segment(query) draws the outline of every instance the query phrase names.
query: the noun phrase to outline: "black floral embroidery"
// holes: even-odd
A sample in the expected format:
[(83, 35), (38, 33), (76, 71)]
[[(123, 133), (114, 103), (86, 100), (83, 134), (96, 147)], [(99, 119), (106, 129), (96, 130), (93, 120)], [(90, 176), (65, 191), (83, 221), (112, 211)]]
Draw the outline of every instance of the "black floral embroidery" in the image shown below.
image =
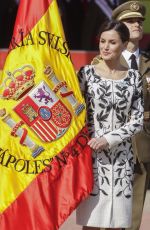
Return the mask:
[(95, 196), (102, 195), (106, 197), (109, 196), (110, 191), (109, 190), (111, 186), (114, 190), (113, 194), (117, 198), (123, 197), (130, 200), (132, 194), (133, 168), (133, 157), (131, 141), (131, 137), (142, 128), (143, 111), (141, 86), (142, 86), (141, 80), (139, 74), (133, 70), (129, 70), (127, 75), (124, 79), (116, 81), (106, 79), (96, 75), (93, 66), (87, 66), (79, 71), (79, 79), (82, 91), (85, 97), (87, 108), (87, 123), (91, 137), (99, 137), (105, 135), (106, 139), (109, 136), (114, 144), (113, 148), (103, 151), (93, 153), (93, 163), (94, 183), (94, 187), (91, 196)]

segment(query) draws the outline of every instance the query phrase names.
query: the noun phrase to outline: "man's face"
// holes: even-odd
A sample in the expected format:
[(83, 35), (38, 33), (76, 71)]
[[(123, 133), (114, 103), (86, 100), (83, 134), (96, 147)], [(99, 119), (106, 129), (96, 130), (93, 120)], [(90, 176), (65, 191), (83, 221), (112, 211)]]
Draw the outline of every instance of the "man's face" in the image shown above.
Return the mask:
[(143, 20), (140, 18), (131, 18), (123, 20), (123, 23), (128, 27), (130, 34), (130, 40), (134, 42), (139, 41), (142, 39), (143, 35)]

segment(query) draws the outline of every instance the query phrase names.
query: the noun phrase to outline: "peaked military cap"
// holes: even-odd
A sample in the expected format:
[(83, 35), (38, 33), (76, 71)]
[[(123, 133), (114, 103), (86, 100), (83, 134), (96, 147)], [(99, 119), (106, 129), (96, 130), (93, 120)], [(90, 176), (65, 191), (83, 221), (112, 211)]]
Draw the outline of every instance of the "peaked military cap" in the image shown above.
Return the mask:
[(122, 4), (113, 10), (112, 14), (112, 18), (116, 20), (122, 21), (122, 20), (130, 18), (141, 18), (142, 20), (146, 19), (144, 18), (146, 11), (145, 6), (138, 1), (129, 1), (127, 2), (126, 2)]

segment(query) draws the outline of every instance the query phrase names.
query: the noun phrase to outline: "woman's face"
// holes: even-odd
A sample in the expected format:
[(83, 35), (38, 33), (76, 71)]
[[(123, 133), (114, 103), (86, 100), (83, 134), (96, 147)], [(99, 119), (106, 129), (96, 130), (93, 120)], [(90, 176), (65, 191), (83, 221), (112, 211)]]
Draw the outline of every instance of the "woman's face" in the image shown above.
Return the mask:
[(121, 39), (119, 33), (114, 30), (108, 30), (110, 31), (106, 31), (101, 34), (100, 39), (99, 46), (100, 50), (100, 54), (103, 60), (117, 60), (120, 56), (123, 50), (126, 48), (127, 42), (123, 43)]

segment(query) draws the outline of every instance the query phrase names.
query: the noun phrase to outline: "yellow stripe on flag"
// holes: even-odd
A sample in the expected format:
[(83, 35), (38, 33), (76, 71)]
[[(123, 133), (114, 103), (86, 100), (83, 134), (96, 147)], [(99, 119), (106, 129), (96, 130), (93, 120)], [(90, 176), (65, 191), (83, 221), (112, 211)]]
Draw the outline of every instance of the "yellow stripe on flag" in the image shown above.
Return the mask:
[[(31, 65), (35, 71), (35, 85), (37, 85), (43, 80), (53, 89), (53, 85), (44, 72), (46, 66), (50, 65), (58, 79), (63, 82), (65, 81), (69, 90), (73, 91), (75, 97), (79, 104), (84, 104), (84, 102), (80, 92), (79, 85), (70, 57), (58, 11), (56, 1), (52, 1), (47, 11), (23, 40), (19, 43), (17, 47), (11, 50), (6, 60), (2, 78), (2, 82), (5, 88), (11, 80), (10, 78), (6, 83), (5, 78), (7, 77), (6, 72), (14, 72), (14, 70), (21, 68), (26, 65)], [(29, 137), (35, 141), (37, 145), (42, 146), (44, 150), (35, 160), (31, 154), (31, 150), (25, 146), (22, 146), (19, 142), (19, 138), (10, 135), (10, 127), (0, 119), (0, 172), (1, 170), (0, 176), (1, 186), (0, 197), (1, 201), (0, 208), (0, 212), (3, 212), (31, 182), (51, 160), (56, 155), (74, 138), (85, 125), (85, 109), (78, 115), (75, 114), (75, 110), (65, 97), (63, 100), (57, 92), (57, 95), (63, 102), (69, 110), (72, 116), (72, 120), (68, 131), (60, 138), (49, 143), (42, 142), (39, 138), (27, 125), (23, 125), (28, 132)], [(10, 114), (12, 119), (18, 122), (20, 121), (19, 116), (15, 113), (13, 109), (19, 102), (11, 99), (7, 101), (7, 100), (0, 99), (0, 109), (5, 108), (8, 114)], [(0, 92), (2, 95), (3, 87)], [(24, 34), (18, 34), (19, 37)]]

